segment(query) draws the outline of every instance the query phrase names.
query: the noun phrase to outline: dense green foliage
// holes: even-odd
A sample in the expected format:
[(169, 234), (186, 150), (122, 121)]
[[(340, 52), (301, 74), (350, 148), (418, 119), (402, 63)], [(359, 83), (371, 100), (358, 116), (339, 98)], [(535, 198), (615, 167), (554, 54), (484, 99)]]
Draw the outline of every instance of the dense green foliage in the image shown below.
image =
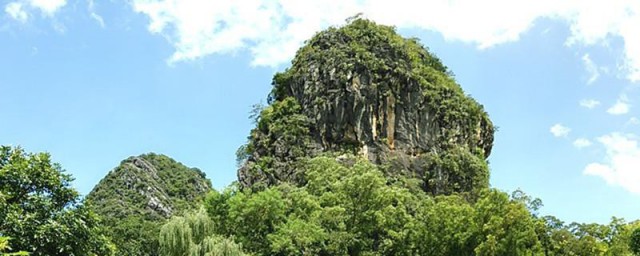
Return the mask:
[(629, 241), (629, 247), (630, 247), (632, 252), (636, 255), (640, 255), (640, 228), (636, 228), (631, 234)]
[(174, 213), (180, 213), (189, 209), (197, 208), (198, 203), (211, 188), (210, 182), (206, 178), (204, 173), (195, 168), (189, 168), (164, 155), (147, 154), (137, 157), (133, 157), (125, 160), (100, 181), (87, 197), (88, 201), (92, 203), (95, 212), (102, 217), (110, 235), (118, 246), (118, 255), (158, 255), (158, 244), (157, 235), (164, 221)]
[(4, 237), (0, 236), (0, 255), (13, 256), (24, 255), (28, 255), (28, 253), (24, 251), (15, 252), (9, 253), (6, 252), (9, 250), (11, 250), (11, 246), (10, 248), (9, 243), (10, 238), (8, 237)]
[(205, 201), (205, 206), (214, 225), (215, 234), (235, 237), (249, 252), (258, 255), (629, 255), (630, 229), (636, 225), (614, 218), (609, 225), (571, 223), (567, 225), (550, 216), (538, 216), (536, 212), (541, 206), (540, 200), (531, 198), (519, 190), (510, 195), (495, 189), (485, 189), (472, 201), (458, 194), (433, 196), (420, 190), (412, 191), (386, 177), (379, 168), (365, 160), (353, 157), (346, 160), (326, 157), (317, 157), (300, 164), (305, 171), (307, 183), (300, 187), (287, 184), (273, 186), (258, 192), (231, 187), (221, 192), (212, 191)]
[(203, 209), (200, 210), (188, 213), (183, 216), (176, 216), (171, 218), (167, 223), (162, 226), (159, 237), (160, 251), (160, 255), (167, 256), (240, 256), (245, 255), (242, 250), (241, 246), (237, 244), (231, 239), (222, 237), (214, 234), (214, 228), (215, 224)]
[(21, 148), (14, 148), (4, 146), (0, 148), (0, 236), (13, 237), (9, 247), (6, 240), (1, 241), (5, 250), (10, 247), (10, 251), (25, 251), (35, 255), (111, 255), (114, 248), (98, 224), (98, 218), (87, 206), (81, 203), (78, 192), (69, 186), (73, 178), (64, 172), (59, 165), (51, 162), (50, 156), (46, 153), (33, 154), (24, 152)]
[[(19, 149), (3, 147), (1, 175), (2, 229), (0, 233), (0, 251), (5, 255), (25, 255), (19, 250), (28, 251), (33, 255), (111, 255), (116, 245), (122, 255), (169, 255), (174, 256), (259, 255), (555, 255), (631, 255), (637, 253), (640, 222), (627, 223), (615, 217), (609, 225), (571, 223), (567, 225), (552, 216), (537, 216), (542, 203), (517, 190), (511, 196), (494, 189), (484, 189), (472, 200), (462, 194), (434, 196), (422, 190), (413, 190), (383, 173), (378, 166), (356, 156), (316, 157), (297, 163), (304, 171), (306, 183), (300, 186), (284, 183), (258, 191), (241, 190), (234, 185), (221, 192), (211, 191), (202, 204), (204, 208), (185, 211), (180, 215), (154, 222), (158, 227), (147, 232), (147, 237), (154, 237), (152, 245), (139, 238), (142, 224), (134, 218), (125, 218), (122, 224), (110, 227), (114, 242), (125, 238), (138, 240), (137, 248), (130, 243), (112, 244), (103, 233), (94, 214), (77, 201), (77, 193), (68, 187), (71, 177), (64, 174), (59, 166), (51, 163), (47, 154), (28, 154)], [(69, 201), (61, 208), (53, 208), (59, 198)], [(71, 197), (60, 197), (56, 191), (66, 191)], [(28, 218), (16, 218), (16, 211)], [(60, 212), (43, 214), (52, 209)], [(12, 204), (19, 198), (21, 205)], [(6, 236), (18, 237), (10, 241)]]

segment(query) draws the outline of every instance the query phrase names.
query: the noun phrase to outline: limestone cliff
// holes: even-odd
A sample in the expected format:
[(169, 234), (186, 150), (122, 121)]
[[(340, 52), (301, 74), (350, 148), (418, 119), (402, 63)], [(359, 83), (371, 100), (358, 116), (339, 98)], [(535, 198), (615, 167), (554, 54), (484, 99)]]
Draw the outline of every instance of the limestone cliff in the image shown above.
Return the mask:
[[(289, 69), (275, 75), (268, 105), (261, 113), (247, 145), (240, 150), (240, 156), (246, 160), (238, 173), (240, 183), (245, 186), (270, 185), (285, 181), (297, 183), (304, 182), (303, 174), (299, 173), (294, 162), (306, 157), (329, 152), (359, 154), (378, 164), (389, 164), (388, 175), (404, 174), (422, 180), (424, 189), (438, 193), (439, 188), (433, 187), (445, 177), (455, 180), (466, 174), (475, 182), (486, 183), (488, 179), (485, 159), (491, 152), (494, 128), (482, 106), (463, 92), (446, 66), (415, 39), (405, 39), (398, 35), (393, 28), (379, 25), (367, 20), (357, 19), (344, 26), (319, 32), (299, 50)], [(466, 159), (481, 170), (468, 170), (461, 167), (445, 168), (437, 164), (441, 159)], [(450, 191), (466, 190), (462, 183)], [(296, 130), (297, 138), (282, 131)]]

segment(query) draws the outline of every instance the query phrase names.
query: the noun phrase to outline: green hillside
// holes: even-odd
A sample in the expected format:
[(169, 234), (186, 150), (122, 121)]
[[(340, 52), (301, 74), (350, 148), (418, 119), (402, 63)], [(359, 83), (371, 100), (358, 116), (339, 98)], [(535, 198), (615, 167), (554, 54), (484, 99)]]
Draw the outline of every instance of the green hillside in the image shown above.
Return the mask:
[(105, 176), (86, 197), (95, 213), (103, 219), (105, 224), (112, 233), (120, 253), (128, 255), (156, 255), (155, 248), (157, 248), (157, 233), (161, 224), (168, 218), (174, 215), (182, 213), (186, 210), (195, 208), (211, 188), (210, 182), (199, 169), (187, 167), (166, 156), (150, 153), (139, 156), (127, 158)]

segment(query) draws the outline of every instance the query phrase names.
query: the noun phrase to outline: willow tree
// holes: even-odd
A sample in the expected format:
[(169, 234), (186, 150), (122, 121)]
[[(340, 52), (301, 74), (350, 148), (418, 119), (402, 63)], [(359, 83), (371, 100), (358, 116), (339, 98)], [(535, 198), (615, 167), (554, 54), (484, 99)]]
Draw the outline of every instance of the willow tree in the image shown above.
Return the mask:
[(214, 224), (203, 208), (194, 212), (188, 213), (183, 216), (173, 216), (166, 224), (162, 226), (159, 237), (160, 254), (164, 256), (238, 256), (245, 255), (242, 250), (241, 245), (237, 244), (231, 239), (222, 237), (214, 234)]

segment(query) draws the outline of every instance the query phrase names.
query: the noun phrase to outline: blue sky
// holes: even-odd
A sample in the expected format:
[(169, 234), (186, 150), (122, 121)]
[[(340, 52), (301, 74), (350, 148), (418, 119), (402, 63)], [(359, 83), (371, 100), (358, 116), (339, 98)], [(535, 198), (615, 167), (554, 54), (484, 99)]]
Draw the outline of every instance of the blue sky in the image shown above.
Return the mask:
[(464, 90), (482, 103), (499, 129), (490, 161), (492, 186), (508, 191), (519, 188), (544, 201), (543, 214), (551, 214), (569, 222), (607, 222), (612, 215), (632, 220), (640, 219), (640, 111), (635, 107), (640, 94), (640, 3), (636, 1), (567, 1), (560, 5), (547, 0), (520, 4), (500, 0), (482, 1), (426, 1), (419, 6), (408, 8), (412, 1), (275, 1), (251, 0), (243, 3), (197, 0), (116, 0), (106, 1), (76, 0), (3, 0), (0, 7), (0, 144), (20, 146), (31, 152), (46, 151), (76, 178), (74, 185), (83, 195), (124, 158), (148, 152), (162, 153), (206, 172), (216, 188), (224, 187), (236, 178), (235, 151), (246, 139), (252, 126), (248, 116), (252, 104), (265, 101), (274, 72), (284, 69), (301, 43), (315, 32), (330, 25), (344, 24), (344, 19), (359, 12), (378, 22), (397, 26), (401, 35), (418, 37), (452, 69)]

